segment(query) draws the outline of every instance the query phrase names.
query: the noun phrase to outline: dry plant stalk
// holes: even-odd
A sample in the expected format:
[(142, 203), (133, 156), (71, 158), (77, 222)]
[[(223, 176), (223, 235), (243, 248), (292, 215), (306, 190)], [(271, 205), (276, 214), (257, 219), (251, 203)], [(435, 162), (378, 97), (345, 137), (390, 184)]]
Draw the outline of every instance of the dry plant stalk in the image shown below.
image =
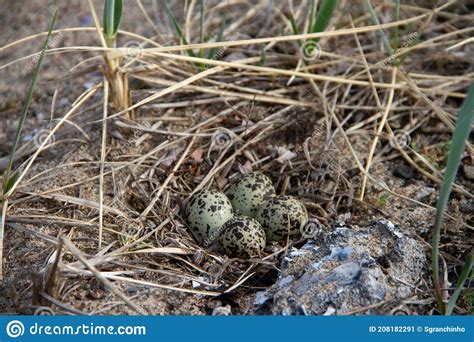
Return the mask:
[(131, 106), (131, 101), (129, 89), (128, 84), (128, 74), (120, 72), (119, 68), (123, 59), (122, 57), (112, 57), (109, 51), (104, 52), (104, 58), (107, 67), (105, 73), (110, 85), (110, 100), (115, 109), (120, 112), (127, 111), (124, 114), (127, 119), (134, 120), (134, 110), (125, 111)]
[(110, 84), (110, 101), (116, 110), (123, 113), (127, 119), (134, 119), (133, 110), (127, 110), (131, 105), (131, 101), (128, 83), (128, 74), (125, 72), (120, 72), (120, 66), (123, 60), (122, 56), (113, 55), (113, 49), (115, 41), (115, 36), (117, 32), (122, 13), (122, 1), (116, 0), (109, 0), (105, 2), (103, 24), (102, 30), (93, 2), (89, 0), (89, 5), (91, 12), (102, 46), (106, 49), (104, 53), (104, 60), (106, 64), (106, 69), (104, 72)]

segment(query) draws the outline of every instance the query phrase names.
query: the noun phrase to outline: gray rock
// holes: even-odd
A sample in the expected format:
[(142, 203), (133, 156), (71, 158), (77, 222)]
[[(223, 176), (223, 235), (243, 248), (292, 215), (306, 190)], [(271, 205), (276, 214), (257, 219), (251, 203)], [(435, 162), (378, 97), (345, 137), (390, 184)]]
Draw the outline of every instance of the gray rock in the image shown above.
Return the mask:
[(474, 165), (463, 164), (463, 170), (464, 174), (467, 179), (474, 180)]
[[(321, 315), (329, 312), (340, 315), (386, 300), (404, 298), (413, 294), (414, 288), (419, 282), (426, 269), (427, 263), (422, 246), (415, 240), (406, 236), (396, 229), (392, 223), (384, 220), (365, 227), (339, 227), (317, 242), (311, 240), (301, 248), (290, 250), (283, 262), (280, 274), (276, 284), (258, 296), (255, 305), (268, 313), (288, 315)], [(365, 311), (366, 314), (381, 314), (382, 307)]]
[(227, 306), (219, 306), (214, 308), (212, 314), (212, 316), (228, 316), (232, 315), (231, 306), (229, 305), (225, 305)]
[(415, 196), (415, 200), (419, 201), (423, 201), (430, 197), (430, 195), (436, 192), (436, 189), (432, 187), (422, 187)]
[(234, 52), (224, 57), (224, 61), (230, 62), (234, 62), (240, 60), (248, 58), (249, 57), (245, 54), (241, 52)]
[(464, 213), (470, 214), (474, 214), (474, 200), (472, 199), (468, 199), (460, 201), (459, 206), (459, 210)]
[(409, 166), (405, 164), (398, 164), (400, 165), (395, 166), (392, 172), (393, 175), (400, 178), (408, 180), (414, 177), (414, 173), (413, 169)]

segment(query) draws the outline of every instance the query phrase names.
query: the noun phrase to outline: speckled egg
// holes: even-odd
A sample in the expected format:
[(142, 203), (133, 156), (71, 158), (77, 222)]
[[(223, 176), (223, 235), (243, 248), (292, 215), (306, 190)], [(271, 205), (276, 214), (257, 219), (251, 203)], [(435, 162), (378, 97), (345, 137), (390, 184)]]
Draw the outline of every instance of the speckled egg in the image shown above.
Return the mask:
[(250, 257), (259, 255), (259, 252), (265, 247), (266, 241), (265, 232), (259, 222), (254, 219), (244, 216), (235, 215), (235, 216), (225, 223), (221, 230), (219, 237), (219, 242), (223, 250), (227, 255), (231, 256)]
[(267, 200), (260, 209), (257, 214), (256, 218), (265, 230), (267, 241), (280, 241), (284, 239), (289, 235), (291, 237), (296, 236), (301, 234), (301, 228), (305, 225), (308, 220), (308, 216), (307, 211), (302, 202), (291, 196), (278, 196)]
[(227, 192), (227, 196), (228, 196), (236, 213), (253, 218), (255, 218), (258, 210), (263, 204), (265, 200), (275, 195), (275, 189), (270, 179), (261, 172), (253, 172), (244, 176), (238, 181), (231, 186)]
[(233, 215), (233, 211), (231, 203), (224, 193), (211, 190), (201, 190), (192, 196), (187, 207), (187, 221), (189, 226), (193, 231), (200, 242), (207, 241), (213, 241), (217, 239), (220, 229), (226, 221), (228, 221)]

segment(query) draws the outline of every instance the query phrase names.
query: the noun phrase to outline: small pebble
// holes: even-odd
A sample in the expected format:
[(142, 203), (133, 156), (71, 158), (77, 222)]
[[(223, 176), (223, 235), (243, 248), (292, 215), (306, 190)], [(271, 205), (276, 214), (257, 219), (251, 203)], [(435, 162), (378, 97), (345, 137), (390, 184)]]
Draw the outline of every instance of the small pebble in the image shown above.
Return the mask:
[(474, 165), (469, 165), (465, 164), (464, 166), (463, 164), (463, 172), (466, 178), (472, 180), (474, 180)]
[(419, 201), (423, 201), (429, 198), (429, 196), (435, 192), (436, 191), (434, 188), (430, 187), (422, 187), (415, 196), (415, 200)]
[(414, 171), (413, 170), (410, 166), (403, 164), (399, 164), (393, 169), (392, 174), (397, 177), (404, 179), (412, 179), (414, 175)]

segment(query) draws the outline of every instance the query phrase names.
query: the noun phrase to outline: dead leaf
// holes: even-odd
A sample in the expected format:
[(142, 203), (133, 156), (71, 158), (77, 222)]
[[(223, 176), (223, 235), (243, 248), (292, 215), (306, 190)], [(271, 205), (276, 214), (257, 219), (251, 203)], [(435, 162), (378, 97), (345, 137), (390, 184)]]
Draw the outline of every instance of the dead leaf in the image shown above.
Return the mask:
[(197, 163), (201, 163), (203, 161), (202, 157), (205, 150), (199, 148), (195, 150), (190, 154), (191, 159), (192, 159)]

